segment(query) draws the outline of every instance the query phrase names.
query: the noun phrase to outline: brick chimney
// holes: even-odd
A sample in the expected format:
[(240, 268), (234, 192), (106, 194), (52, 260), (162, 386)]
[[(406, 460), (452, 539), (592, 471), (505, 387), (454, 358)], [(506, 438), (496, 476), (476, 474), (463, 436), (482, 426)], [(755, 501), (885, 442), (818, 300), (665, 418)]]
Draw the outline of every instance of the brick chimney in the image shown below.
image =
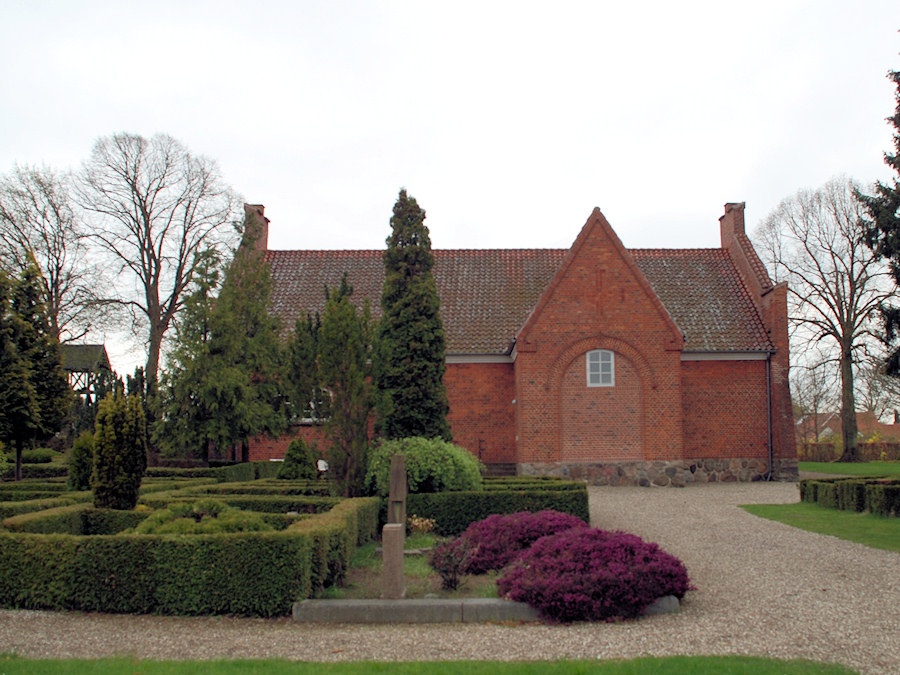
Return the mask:
[(268, 229), (269, 219), (264, 216), (264, 206), (260, 204), (250, 204), (244, 203), (245, 219), (245, 230), (242, 241), (242, 245), (252, 246), (254, 249), (265, 252), (268, 246)]
[(745, 202), (738, 203), (729, 203), (725, 204), (725, 214), (720, 219), (720, 227), (722, 247), (727, 249), (731, 247), (735, 242), (736, 235), (745, 234), (745, 223), (744, 218)]

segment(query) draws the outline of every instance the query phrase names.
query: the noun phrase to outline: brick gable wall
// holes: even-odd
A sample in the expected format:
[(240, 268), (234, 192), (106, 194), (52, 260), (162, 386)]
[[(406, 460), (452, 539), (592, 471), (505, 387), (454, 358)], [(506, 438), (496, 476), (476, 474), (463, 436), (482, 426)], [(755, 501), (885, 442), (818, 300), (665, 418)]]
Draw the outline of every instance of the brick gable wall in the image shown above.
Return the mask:
[[(598, 461), (613, 457), (645, 460), (682, 457), (681, 383), (679, 369), (679, 352), (683, 338), (599, 211), (595, 211), (520, 337), (516, 362), (517, 412), (519, 463), (529, 465), (564, 461), (564, 457), (579, 461)], [(585, 353), (593, 349), (610, 349), (621, 363), (621, 389), (617, 363), (615, 391), (600, 392), (586, 386), (584, 371)], [(624, 415), (620, 429), (609, 422), (616, 415)], [(609, 406), (608, 416), (602, 413), (603, 406)]]

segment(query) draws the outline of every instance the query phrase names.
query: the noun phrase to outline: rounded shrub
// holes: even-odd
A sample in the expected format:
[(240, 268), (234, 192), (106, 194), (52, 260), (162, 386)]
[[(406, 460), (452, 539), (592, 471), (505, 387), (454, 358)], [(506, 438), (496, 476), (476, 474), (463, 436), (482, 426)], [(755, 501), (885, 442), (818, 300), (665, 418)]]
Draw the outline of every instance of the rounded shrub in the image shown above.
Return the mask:
[(539, 512), (520, 512), (509, 514), (496, 514), (471, 524), (459, 537), (469, 542), (469, 547), (472, 551), (465, 568), (466, 574), (483, 574), (491, 570), (499, 570), (508, 565), (540, 538), (575, 528), (586, 528), (587, 524), (581, 519), (569, 514), (551, 510), (546, 510)]
[(686, 569), (681, 561), (660, 549), (658, 545), (646, 542), (634, 535), (591, 528), (577, 528), (539, 539), (512, 564), (497, 581), (501, 595), (515, 601), (526, 602), (550, 619), (561, 622), (634, 618), (657, 599), (671, 594), (681, 599), (691, 587)]
[(139, 524), (133, 531), (138, 534), (202, 534), (273, 531), (272, 527), (264, 521), (260, 514), (230, 507), (220, 501), (208, 499), (199, 501), (172, 504), (168, 508), (156, 511)]
[(22, 462), (25, 464), (43, 464), (50, 463), (62, 454), (49, 448), (35, 448), (33, 449), (22, 450)]
[(276, 478), (281, 479), (312, 479), (317, 477), (317, 457), (314, 448), (309, 446), (302, 438), (297, 438), (290, 443), (285, 454), (284, 462), (280, 465)]
[(93, 461), (93, 434), (89, 431), (84, 431), (76, 439), (69, 453), (68, 462), (69, 471), (67, 485), (70, 490), (89, 490)]
[(369, 491), (382, 496), (389, 495), (391, 457), (395, 454), (406, 454), (406, 462), (409, 493), (424, 493), (448, 491), (476, 491), (482, 489), (481, 464), (476, 457), (463, 448), (438, 438), (411, 437), (384, 441), (370, 453), (366, 481)]

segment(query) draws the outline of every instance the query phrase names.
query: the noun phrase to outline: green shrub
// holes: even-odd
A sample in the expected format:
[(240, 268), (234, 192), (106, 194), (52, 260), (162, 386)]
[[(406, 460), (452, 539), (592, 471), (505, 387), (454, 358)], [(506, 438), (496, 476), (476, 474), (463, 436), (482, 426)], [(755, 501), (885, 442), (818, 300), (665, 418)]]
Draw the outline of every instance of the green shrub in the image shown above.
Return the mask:
[(317, 477), (316, 455), (315, 446), (311, 447), (301, 438), (297, 438), (290, 443), (287, 449), (284, 460), (277, 472), (277, 479), (312, 479)]
[(68, 487), (72, 490), (90, 490), (90, 481), (93, 463), (93, 434), (85, 430), (75, 441), (69, 455)]
[(409, 493), (432, 493), (448, 491), (473, 491), (482, 489), (481, 464), (476, 457), (463, 448), (443, 440), (414, 437), (385, 441), (370, 453), (366, 482), (369, 491), (383, 497), (389, 495), (391, 458), (395, 454), (405, 454)]
[(36, 448), (32, 449), (27, 449), (22, 451), (22, 462), (25, 464), (49, 464), (55, 459), (62, 456), (62, 454), (49, 448)]
[(138, 499), (142, 475), (147, 465), (147, 444), (146, 425), (140, 396), (110, 394), (100, 403), (95, 423), (94, 456), (91, 480), (95, 507), (125, 510), (134, 508)]
[(259, 514), (232, 508), (217, 500), (207, 499), (191, 503), (187, 502), (173, 504), (167, 508), (153, 513), (136, 527), (134, 532), (138, 534), (210, 534), (232, 532), (255, 532), (272, 531), (273, 529)]

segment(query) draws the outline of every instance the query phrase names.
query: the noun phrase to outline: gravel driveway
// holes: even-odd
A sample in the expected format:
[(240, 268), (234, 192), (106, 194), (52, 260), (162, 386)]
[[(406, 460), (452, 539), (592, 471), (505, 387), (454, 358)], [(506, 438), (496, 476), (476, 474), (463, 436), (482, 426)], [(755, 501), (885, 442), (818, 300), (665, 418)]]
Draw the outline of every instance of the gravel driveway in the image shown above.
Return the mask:
[(624, 529), (656, 542), (685, 562), (697, 591), (688, 593), (680, 613), (615, 624), (543, 625), (303, 625), (284, 620), (103, 615), (28, 611), (0, 611), (0, 641), (4, 651), (32, 657), (96, 657), (119, 654), (151, 659), (280, 658), (315, 661), (384, 660), (627, 658), (645, 655), (698, 654), (746, 654), (840, 662), (865, 673), (900, 673), (900, 554), (880, 551), (756, 518), (736, 507), (740, 504), (796, 502), (798, 497), (796, 484), (708, 484), (683, 488), (590, 488), (592, 524), (607, 529)]

